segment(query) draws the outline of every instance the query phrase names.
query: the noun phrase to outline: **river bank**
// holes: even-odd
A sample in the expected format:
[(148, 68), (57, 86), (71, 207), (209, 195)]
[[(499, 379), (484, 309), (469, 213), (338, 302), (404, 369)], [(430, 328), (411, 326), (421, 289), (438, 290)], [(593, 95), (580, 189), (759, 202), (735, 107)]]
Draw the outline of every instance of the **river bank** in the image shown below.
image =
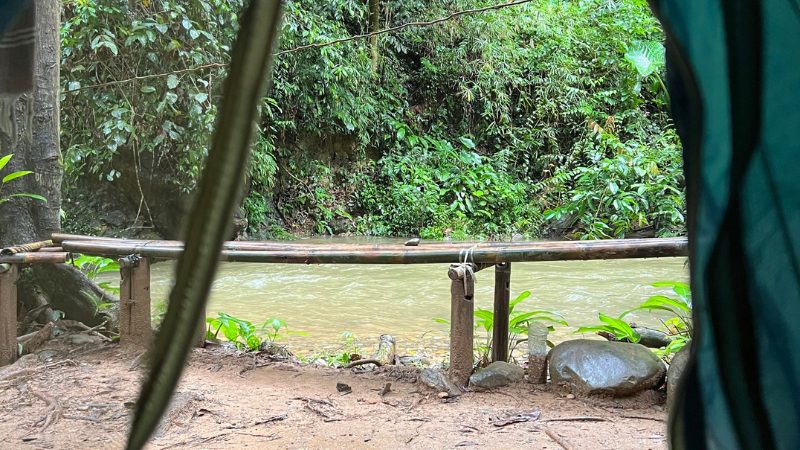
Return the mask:
[[(666, 418), (660, 393), (629, 399), (574, 398), (551, 388), (535, 388), (523, 382), (496, 391), (469, 392), (459, 397), (442, 399), (416, 380), (416, 370), (409, 368), (360, 373), (355, 371), (273, 362), (216, 346), (194, 351), (171, 408), (149, 449), (230, 448), (455, 448), (469, 447), (496, 448), (533, 447), (547, 449), (571, 448), (666, 449)], [(119, 448), (123, 446), (132, 409), (144, 372), (137, 354), (113, 345), (68, 348), (45, 364), (26, 360), (29, 374), (0, 382), (0, 411), (5, 419), (0, 424), (0, 444), (7, 448)], [(537, 411), (538, 419), (504, 425), (513, 415)], [(351, 392), (344, 395), (337, 390), (337, 382), (349, 385)], [(389, 393), (379, 393), (390, 382)]]

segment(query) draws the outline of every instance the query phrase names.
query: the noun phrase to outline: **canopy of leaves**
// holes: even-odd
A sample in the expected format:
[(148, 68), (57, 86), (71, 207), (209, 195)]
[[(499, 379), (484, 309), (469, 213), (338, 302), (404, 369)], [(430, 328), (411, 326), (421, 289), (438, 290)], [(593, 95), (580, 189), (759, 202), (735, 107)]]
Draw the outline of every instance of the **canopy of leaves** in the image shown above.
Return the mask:
[[(621, 236), (646, 230), (662, 235), (681, 233), (685, 226), (679, 143), (666, 113), (667, 101), (660, 82), (663, 69), (662, 33), (644, 0), (587, 0), (576, 2), (536, 0), (516, 7), (467, 16), (432, 27), (407, 29), (379, 37), (379, 69), (373, 73), (368, 40), (357, 40), (316, 49), (279, 54), (275, 62), (273, 93), (262, 102), (263, 122), (253, 152), (244, 208), (251, 234), (280, 230), (388, 235), (420, 233), (427, 237), (495, 237), (519, 232), (534, 237), (550, 232), (589, 238)], [(144, 186), (164, 178), (178, 192), (191, 193), (206, 152), (241, 0), (156, 1), (136, 2), (74, 0), (66, 3), (62, 34), (63, 133), (68, 189), (80, 191), (88, 178), (102, 185), (133, 176)], [(287, 2), (280, 51), (367, 32), (366, 0), (298, 1)], [(434, 2), (386, 0), (382, 2), (381, 27), (440, 17), (458, 10), (491, 4), (480, 0)], [(154, 161), (159, 173), (138, 173), (141, 160)]]

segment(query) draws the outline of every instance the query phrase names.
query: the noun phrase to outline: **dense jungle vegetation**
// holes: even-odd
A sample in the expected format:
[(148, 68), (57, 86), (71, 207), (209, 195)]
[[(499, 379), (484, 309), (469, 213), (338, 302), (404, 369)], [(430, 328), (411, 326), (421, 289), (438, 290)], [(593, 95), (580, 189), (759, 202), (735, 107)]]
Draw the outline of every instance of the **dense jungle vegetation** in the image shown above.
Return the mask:
[[(298, 48), (372, 31), (368, 0), (287, 1), (280, 49), (276, 60), (272, 96), (262, 101), (263, 120), (256, 139), (238, 223), (242, 234), (257, 238), (285, 237), (292, 233), (388, 235), (420, 235), (424, 238), (500, 238), (518, 234), (533, 238), (549, 235), (584, 238), (682, 234), (685, 228), (681, 149), (667, 112), (669, 100), (663, 81), (663, 34), (644, 0), (536, 0), (514, 7), (467, 15), (429, 27), (411, 27), (377, 37), (304, 50)], [(174, 238), (205, 156), (242, 0), (154, 1), (66, 1), (62, 29), (62, 145), (65, 163), (65, 229), (90, 233), (147, 233)], [(493, 4), (482, 0), (452, 0), (436, 2), (381, 0), (377, 23), (379, 29)]]

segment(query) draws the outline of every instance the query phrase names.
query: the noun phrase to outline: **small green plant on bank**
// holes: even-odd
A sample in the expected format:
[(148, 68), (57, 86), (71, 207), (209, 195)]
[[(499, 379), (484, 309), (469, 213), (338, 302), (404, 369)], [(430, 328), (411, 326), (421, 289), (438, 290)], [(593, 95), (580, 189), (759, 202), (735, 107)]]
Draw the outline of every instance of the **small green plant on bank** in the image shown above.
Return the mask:
[(614, 336), (616, 340), (632, 342), (633, 343), (639, 342), (641, 336), (630, 325), (620, 318), (615, 318), (599, 312), (599, 319), (601, 324), (597, 325), (583, 326), (577, 329), (574, 333), (607, 333)]
[(670, 281), (655, 282), (651, 286), (659, 288), (670, 287), (677, 297), (670, 297), (660, 294), (651, 296), (638, 306), (622, 313), (616, 318), (600, 313), (599, 317), (601, 324), (581, 327), (574, 333), (603, 333), (613, 336), (617, 341), (639, 342), (641, 336), (623, 319), (630, 314), (637, 311), (667, 311), (673, 316), (662, 321), (666, 332), (671, 336), (672, 342), (667, 346), (657, 350), (656, 353), (663, 358), (667, 358), (678, 351), (691, 341), (693, 336), (691, 291), (688, 283)]
[(220, 312), (216, 318), (212, 317), (205, 319), (208, 326), (206, 335), (209, 340), (219, 341), (220, 332), (228, 340), (241, 350), (258, 351), (264, 342), (274, 343), (284, 338), (285, 335), (293, 334), (298, 335), (306, 335), (306, 333), (298, 331), (290, 331), (286, 322), (278, 318), (269, 318), (261, 325), (260, 329), (251, 322), (243, 319), (238, 318), (226, 313)]
[[(90, 281), (96, 281), (97, 276), (103, 273), (112, 272), (118, 273), (120, 269), (118, 262), (112, 259), (103, 257), (95, 256), (82, 255), (72, 259), (73, 265), (86, 275)], [(111, 282), (105, 281), (96, 284), (101, 288), (106, 291), (115, 295), (119, 295), (120, 291), (119, 287), (113, 286)]]
[[(28, 193), (14, 193), (8, 195), (4, 194), (8, 184), (17, 179), (33, 174), (33, 172), (28, 170), (23, 170), (10, 173), (4, 176), (0, 181), (0, 205), (9, 201), (15, 198), (30, 198), (44, 202), (47, 202), (46, 198), (40, 195)], [(0, 157), (0, 171), (3, 170), (13, 157), (13, 153)]]
[(690, 286), (686, 283), (670, 281), (654, 282), (652, 287), (670, 287), (676, 296), (670, 297), (663, 295), (655, 295), (650, 297), (638, 307), (624, 313), (623, 316), (635, 311), (645, 310), (650, 311), (666, 311), (674, 316), (662, 321), (667, 333), (672, 336), (672, 343), (659, 352), (661, 357), (667, 357), (683, 348), (693, 338), (692, 303)]
[(217, 318), (210, 317), (206, 319), (208, 326), (206, 335), (208, 339), (217, 341), (221, 332), (224, 337), (238, 348), (244, 350), (257, 351), (261, 346), (262, 338), (256, 334), (256, 327), (249, 321), (237, 318), (225, 313), (219, 312)]
[[(99, 275), (103, 273), (112, 272), (119, 273), (119, 263), (113, 259), (96, 256), (80, 255), (77, 257), (73, 257), (72, 262), (73, 266), (79, 269), (91, 281), (96, 283), (98, 287), (110, 294), (119, 296), (120, 292), (120, 288), (108, 281), (98, 282), (96, 280)], [(81, 292), (94, 303), (98, 311), (102, 311), (112, 307), (115, 303), (110, 302), (106, 297), (99, 297), (87, 289)]]
[(321, 359), (326, 365), (336, 367), (341, 367), (346, 365), (353, 361), (362, 358), (362, 350), (357, 344), (355, 335), (352, 332), (346, 331), (341, 334), (341, 346), (338, 350), (331, 352), (328, 351), (316, 352), (307, 357), (301, 358), (304, 363), (313, 363)]
[[(508, 354), (510, 358), (517, 345), (522, 341), (522, 336), (527, 336), (528, 330), (528, 323), (533, 321), (549, 323), (548, 328), (551, 332), (555, 329), (552, 324), (569, 325), (559, 313), (547, 310), (536, 310), (527, 312), (514, 310), (518, 305), (531, 296), (531, 292), (526, 290), (509, 302), (509, 343)], [(476, 344), (475, 349), (476, 356), (482, 365), (488, 364), (492, 343), (492, 337), (495, 320), (493, 311), (481, 308), (477, 308), (474, 312), (476, 330), (483, 330), (485, 334), (485, 340)], [(449, 325), (449, 321), (445, 319), (434, 319), (436, 322)]]

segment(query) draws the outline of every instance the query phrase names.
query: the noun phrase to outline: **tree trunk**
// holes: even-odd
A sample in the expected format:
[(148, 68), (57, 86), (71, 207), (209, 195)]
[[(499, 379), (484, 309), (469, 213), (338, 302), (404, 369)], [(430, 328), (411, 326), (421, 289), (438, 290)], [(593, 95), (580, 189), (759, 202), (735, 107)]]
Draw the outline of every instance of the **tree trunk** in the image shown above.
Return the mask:
[[(23, 192), (37, 194), (47, 198), (47, 203), (27, 198), (16, 198), (0, 206), (0, 245), (7, 246), (49, 239), (51, 233), (60, 231), (61, 191), (63, 171), (59, 137), (60, 15), (61, 17), (61, 0), (36, 0), (36, 49), (34, 61), (33, 94), (23, 94), (16, 102), (14, 112), (16, 135), (11, 136), (0, 131), (0, 155), (15, 154), (7, 166), (7, 171), (32, 170), (35, 174), (12, 181), (4, 195)], [(91, 297), (97, 297), (103, 292), (73, 268), (65, 265), (33, 266), (25, 271), (27, 275), (20, 280), (18, 296), (22, 304), (21, 313), (40, 306), (43, 300), (50, 302), (51, 308), (61, 310), (68, 314), (68, 318), (91, 323), (98, 321), (96, 304)]]
[[(0, 135), (0, 154), (15, 153), (8, 166), (10, 171), (31, 170), (36, 174), (18, 179), (9, 186), (15, 192), (27, 192), (41, 195), (48, 199), (47, 203), (31, 199), (18, 198), (4, 204), (0, 218), (0, 244), (19, 244), (48, 238), (51, 233), (60, 230), (61, 185), (63, 172), (59, 142), (59, 63), (60, 54), (59, 29), (61, 2), (56, 0), (36, 1), (37, 36), (34, 75), (34, 90), (31, 103), (28, 93), (17, 101), (15, 109), (17, 136)], [(30, 114), (34, 115), (32, 121), (25, 120)]]
[[(369, 0), (369, 28), (368, 30), (370, 33), (378, 31), (380, 19), (380, 0)], [(378, 70), (379, 53), (378, 42), (378, 35), (370, 36), (370, 42), (372, 62), (372, 70), (373, 74), (376, 74)]]

